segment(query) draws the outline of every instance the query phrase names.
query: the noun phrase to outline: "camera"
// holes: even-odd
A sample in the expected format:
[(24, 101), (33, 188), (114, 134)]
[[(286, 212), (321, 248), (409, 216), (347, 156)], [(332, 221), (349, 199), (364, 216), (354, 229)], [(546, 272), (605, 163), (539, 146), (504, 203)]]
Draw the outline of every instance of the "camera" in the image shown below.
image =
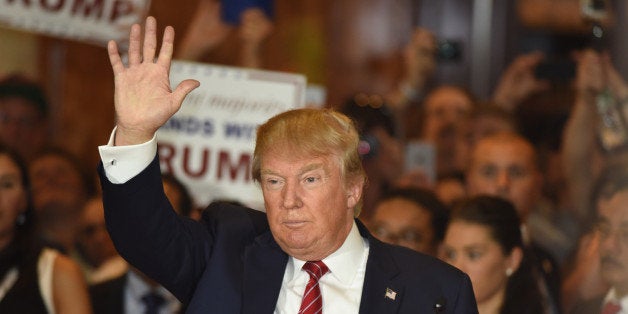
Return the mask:
[(445, 61), (459, 61), (462, 55), (461, 50), (461, 43), (457, 41), (444, 39), (446, 40), (440, 40), (437, 45), (437, 50), (436, 54), (438, 60)]
[(553, 60), (551, 61), (545, 61), (538, 64), (535, 69), (534, 74), (537, 79), (547, 80), (555, 82), (567, 82), (574, 78), (576, 73), (576, 62), (569, 60)]

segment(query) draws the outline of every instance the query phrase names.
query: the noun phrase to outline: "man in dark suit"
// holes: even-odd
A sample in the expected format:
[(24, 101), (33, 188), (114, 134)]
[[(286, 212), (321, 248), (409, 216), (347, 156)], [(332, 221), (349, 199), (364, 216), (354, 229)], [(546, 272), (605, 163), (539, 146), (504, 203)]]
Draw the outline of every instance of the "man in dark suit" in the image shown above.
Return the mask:
[[(328, 313), (478, 313), (468, 275), (438, 260), (407, 249), (382, 243), (371, 236), (367, 229), (356, 219), (366, 178), (357, 151), (359, 136), (350, 119), (332, 110), (298, 109), (280, 114), (259, 127), (253, 159), (253, 176), (260, 184), (263, 193), (266, 213), (225, 203), (214, 204), (205, 211), (200, 222), (180, 217), (174, 212), (163, 191), (154, 134), (179, 108), (185, 96), (199, 84), (188, 79), (171, 91), (168, 76), (175, 31), (170, 27), (166, 28), (159, 56), (155, 60), (156, 42), (156, 21), (150, 16), (146, 22), (146, 33), (142, 50), (140, 25), (133, 25), (130, 37), (128, 66), (123, 65), (115, 43), (110, 42), (108, 48), (116, 82), (115, 101), (117, 125), (108, 145), (99, 147), (103, 163), (100, 171), (108, 229), (119, 252), (133, 265), (166, 287), (186, 305), (188, 313), (294, 313), (305, 307), (311, 293), (317, 296), (308, 302)], [(318, 270), (309, 269), (313, 264)]]
[(169, 292), (164, 288), (131, 266), (127, 272), (119, 276), (94, 285), (90, 287), (90, 296), (94, 314), (121, 314), (144, 313), (157, 313), (170, 314), (182, 312), (180, 302)]
[(628, 165), (620, 163), (605, 170), (599, 178), (593, 190), (592, 197), (597, 216), (593, 230), (597, 236), (594, 241), (598, 241), (599, 267), (599, 274), (603, 282), (611, 288), (606, 293), (581, 302), (575, 305), (572, 314), (623, 314), (628, 313)]

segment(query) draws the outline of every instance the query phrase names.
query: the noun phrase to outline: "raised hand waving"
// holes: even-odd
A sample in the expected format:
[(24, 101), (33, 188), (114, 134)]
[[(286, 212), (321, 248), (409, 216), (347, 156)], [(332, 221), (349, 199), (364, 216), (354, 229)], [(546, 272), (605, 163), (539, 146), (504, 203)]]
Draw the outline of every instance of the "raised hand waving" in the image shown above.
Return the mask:
[(117, 127), (115, 141), (115, 146), (138, 144), (143, 143), (151, 139), (156, 131), (173, 115), (177, 112), (187, 94), (201, 84), (195, 80), (184, 80), (172, 91), (169, 79), (169, 73), (173, 52), (174, 30), (170, 25), (165, 28), (160, 53), (156, 58), (157, 46), (157, 24), (155, 18), (147, 17), (145, 25), (144, 38), (142, 42), (142, 27), (136, 23), (131, 27), (128, 54), (128, 65), (125, 66), (119, 53), (117, 44), (113, 41), (108, 42), (108, 52), (115, 79), (115, 106)]

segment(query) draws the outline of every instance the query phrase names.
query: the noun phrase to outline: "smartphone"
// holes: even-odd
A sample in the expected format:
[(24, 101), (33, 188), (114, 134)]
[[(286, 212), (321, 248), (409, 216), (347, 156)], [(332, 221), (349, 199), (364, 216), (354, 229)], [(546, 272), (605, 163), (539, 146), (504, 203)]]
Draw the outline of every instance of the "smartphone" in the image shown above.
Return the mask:
[(436, 180), (436, 151), (434, 145), (423, 141), (415, 140), (417, 141), (411, 141), (406, 144), (405, 151), (405, 172), (415, 172), (419, 171), (425, 175), (428, 183), (433, 184)]
[(553, 61), (545, 61), (540, 63), (536, 66), (534, 74), (537, 79), (547, 80), (557, 82), (567, 82), (571, 80), (575, 77), (576, 71), (576, 62), (569, 60), (557, 60)]
[(273, 0), (221, 0), (221, 17), (224, 22), (228, 24), (235, 25), (240, 24), (241, 15), (244, 10), (251, 8), (260, 8), (266, 15), (271, 20), (274, 16), (274, 4)]

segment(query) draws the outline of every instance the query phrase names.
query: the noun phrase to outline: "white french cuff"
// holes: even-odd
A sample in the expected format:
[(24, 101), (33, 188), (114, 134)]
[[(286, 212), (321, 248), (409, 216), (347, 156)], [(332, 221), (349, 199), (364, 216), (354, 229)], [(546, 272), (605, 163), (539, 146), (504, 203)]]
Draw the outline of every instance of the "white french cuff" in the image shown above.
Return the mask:
[(138, 174), (148, 166), (152, 161), (157, 151), (157, 144), (155, 134), (151, 140), (141, 144), (121, 146), (114, 146), (114, 141), (116, 129), (114, 128), (110, 136), (109, 142), (105, 145), (98, 146), (100, 155), (104, 168), (106, 176), (110, 182), (117, 184), (121, 184), (126, 182)]

